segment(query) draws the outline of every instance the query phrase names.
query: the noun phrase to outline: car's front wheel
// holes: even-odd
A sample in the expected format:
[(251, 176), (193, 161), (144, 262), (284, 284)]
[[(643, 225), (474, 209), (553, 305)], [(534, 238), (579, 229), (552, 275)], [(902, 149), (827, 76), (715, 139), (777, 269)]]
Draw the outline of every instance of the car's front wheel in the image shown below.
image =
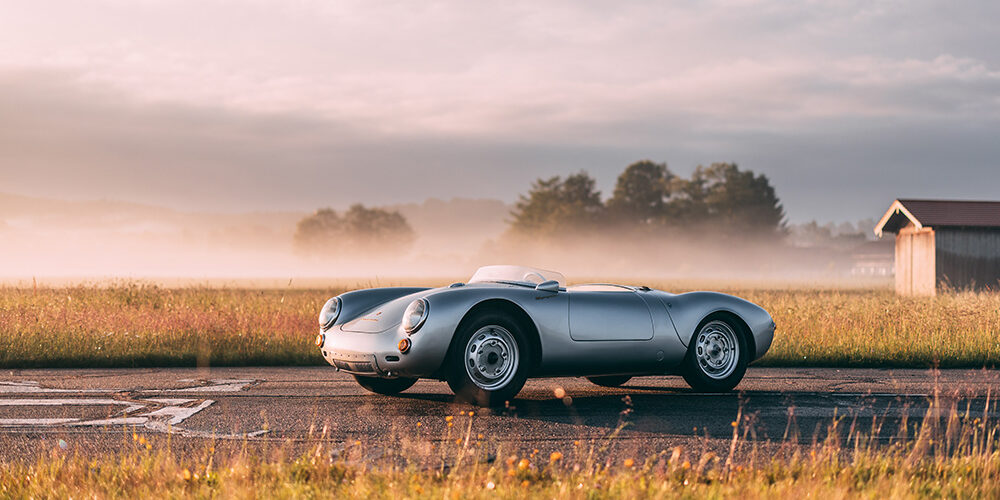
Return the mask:
[(374, 377), (355, 375), (356, 381), (365, 389), (372, 392), (385, 395), (395, 395), (411, 387), (417, 382), (417, 378), (402, 378), (386, 379)]
[(702, 321), (691, 340), (684, 361), (683, 378), (694, 390), (705, 392), (724, 392), (732, 390), (742, 379), (746, 371), (750, 355), (748, 344), (742, 329), (730, 317), (723, 315), (713, 315)]
[(505, 315), (497, 313), (484, 313), (460, 327), (453, 342), (448, 361), (447, 382), (456, 395), (462, 400), (482, 406), (499, 406), (512, 399), (521, 389), (526, 381), (531, 362), (529, 344), (523, 328), (515, 321)]

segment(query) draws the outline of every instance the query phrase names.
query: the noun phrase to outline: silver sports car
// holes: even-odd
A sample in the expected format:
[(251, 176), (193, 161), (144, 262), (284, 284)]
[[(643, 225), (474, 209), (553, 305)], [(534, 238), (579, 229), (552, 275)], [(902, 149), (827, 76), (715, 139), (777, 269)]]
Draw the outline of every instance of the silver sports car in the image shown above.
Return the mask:
[(732, 390), (742, 379), (748, 364), (769, 351), (776, 325), (763, 308), (737, 297), (713, 292), (669, 293), (644, 287), (603, 284), (565, 286), (565, 278), (557, 272), (518, 266), (488, 266), (479, 269), (467, 283), (457, 283), (441, 288), (375, 288), (348, 292), (328, 300), (319, 316), (320, 332), (315, 342), (329, 364), (354, 376), (365, 389), (382, 394), (396, 394), (410, 387), (420, 378), (444, 379), (460, 399), (484, 406), (502, 405), (520, 391), (528, 377), (584, 376), (596, 384), (609, 387), (620, 386), (634, 376), (680, 374), (694, 390), (716, 392)]

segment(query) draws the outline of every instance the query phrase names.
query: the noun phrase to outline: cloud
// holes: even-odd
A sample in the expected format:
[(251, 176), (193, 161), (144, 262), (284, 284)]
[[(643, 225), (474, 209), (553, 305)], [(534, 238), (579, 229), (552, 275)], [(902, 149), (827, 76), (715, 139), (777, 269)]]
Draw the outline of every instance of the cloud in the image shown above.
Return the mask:
[[(0, 48), (4, 134), (0, 138), (4, 190), (65, 196), (118, 198), (233, 211), (250, 207), (308, 209), (318, 206), (422, 200), (428, 196), (487, 196), (510, 200), (536, 177), (588, 169), (607, 193), (622, 166), (641, 157), (667, 161), (682, 175), (701, 162), (734, 161), (772, 177), (792, 218), (851, 219), (870, 216), (899, 193), (985, 197), (997, 148), (990, 139), (1000, 118), (1000, 39), (995, 1), (946, 6), (928, 1), (785, 2), (774, 0), (723, 2), (538, 3), (253, 1), (96, 1), (54, 5), (43, 1), (16, 3), (0, 19), (0, 28), (13, 42)], [(855, 196), (848, 208), (835, 200)]]

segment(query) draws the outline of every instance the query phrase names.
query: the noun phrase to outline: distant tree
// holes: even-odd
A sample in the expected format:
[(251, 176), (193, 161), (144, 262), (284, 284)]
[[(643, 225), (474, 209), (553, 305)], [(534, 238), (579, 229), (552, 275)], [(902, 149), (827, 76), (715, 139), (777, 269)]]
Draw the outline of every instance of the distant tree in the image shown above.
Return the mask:
[(378, 208), (367, 208), (360, 204), (354, 204), (341, 216), (329, 208), (321, 209), (299, 221), (294, 237), (295, 246), (300, 250), (309, 253), (343, 254), (361, 253), (369, 255), (380, 255), (403, 252), (409, 249), (415, 238), (414, 232), (404, 217), (396, 211), (390, 211)]
[(679, 220), (689, 223), (708, 223), (715, 228), (733, 232), (762, 235), (783, 233), (785, 226), (785, 213), (773, 187), (765, 175), (746, 170), (741, 171), (735, 163), (714, 163), (708, 167), (698, 166), (690, 180), (676, 186), (683, 196), (678, 197), (676, 206), (670, 207)]
[(652, 225), (663, 221), (667, 201), (671, 194), (671, 182), (674, 177), (665, 163), (660, 164), (647, 160), (642, 160), (628, 166), (619, 176), (612, 196), (607, 203), (608, 212), (618, 221), (629, 224)]
[(559, 176), (536, 180), (527, 194), (520, 196), (512, 212), (511, 230), (519, 235), (542, 236), (552, 236), (578, 230), (592, 229), (603, 220), (604, 209), (599, 192), (595, 188), (597, 182), (585, 172), (579, 172), (563, 179)]

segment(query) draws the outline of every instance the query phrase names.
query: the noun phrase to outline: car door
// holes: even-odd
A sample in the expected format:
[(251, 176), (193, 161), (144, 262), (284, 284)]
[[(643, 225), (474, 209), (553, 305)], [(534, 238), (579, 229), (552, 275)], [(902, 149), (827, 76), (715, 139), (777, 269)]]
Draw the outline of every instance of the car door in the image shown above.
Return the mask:
[(569, 290), (569, 321), (570, 337), (575, 341), (598, 341), (651, 340), (654, 332), (652, 317), (646, 302), (632, 289), (622, 287), (617, 289), (593, 291)]

